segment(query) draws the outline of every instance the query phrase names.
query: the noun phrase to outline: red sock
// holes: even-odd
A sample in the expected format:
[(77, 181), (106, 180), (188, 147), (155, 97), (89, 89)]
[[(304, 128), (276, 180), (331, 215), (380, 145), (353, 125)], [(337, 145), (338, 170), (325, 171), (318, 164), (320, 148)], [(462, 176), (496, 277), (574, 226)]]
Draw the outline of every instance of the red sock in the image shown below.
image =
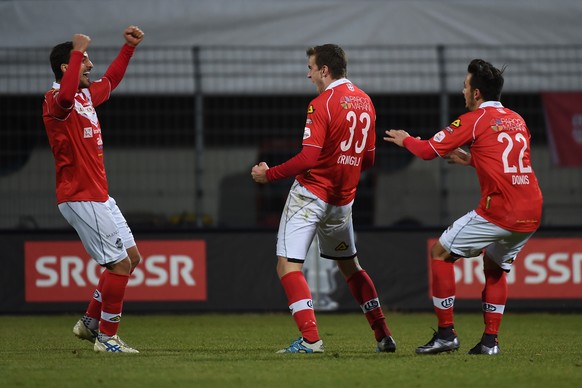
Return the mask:
[(507, 298), (507, 284), (505, 272), (501, 268), (497, 269), (492, 269), (484, 270), (485, 278), (485, 286), (482, 293), (482, 301), (483, 315), (485, 327), (484, 334), (498, 334), (500, 324), (502, 319)]
[(375, 337), (377, 341), (381, 341), (384, 337), (392, 335), (386, 323), (384, 315), (380, 305), (376, 289), (373, 282), (365, 270), (361, 270), (351, 275), (347, 280), (347, 282), (352, 294), (362, 309), (368, 321), (370, 326), (374, 332)]
[(108, 270), (104, 271), (104, 279), (102, 289), (102, 307), (100, 323), (100, 332), (106, 335), (111, 336), (116, 335), (121, 317), (121, 315), (124, 295), (129, 277), (129, 275), (123, 275), (114, 273)]
[(102, 302), (102, 298), (101, 293), (105, 276), (103, 275), (108, 271), (104, 271), (101, 275), (96, 289), (86, 311), (85, 315), (98, 321), (99, 321), (101, 316)]
[(281, 278), (281, 282), (287, 296), (289, 308), (298, 328), (301, 332), (304, 339), (312, 343), (320, 339), (318, 332), (317, 325), (313, 308), (312, 296), (305, 278), (301, 271), (294, 271), (288, 273)]
[(434, 259), (431, 260), (433, 307), (438, 319), (438, 326), (442, 328), (454, 325), (453, 316), (453, 309), (455, 297), (455, 283), (453, 263)]

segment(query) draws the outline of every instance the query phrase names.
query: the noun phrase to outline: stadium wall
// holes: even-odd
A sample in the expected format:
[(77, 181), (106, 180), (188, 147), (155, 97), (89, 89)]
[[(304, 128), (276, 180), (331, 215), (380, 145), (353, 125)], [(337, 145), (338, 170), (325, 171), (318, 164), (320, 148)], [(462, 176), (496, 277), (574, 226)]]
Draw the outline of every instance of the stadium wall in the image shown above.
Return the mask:
[[(132, 277), (126, 294), (125, 311), (138, 313), (189, 312), (260, 312), (286, 311), (286, 299), (275, 272), (275, 248), (276, 232), (272, 230), (216, 230), (212, 232), (186, 230), (169, 234), (134, 231), (144, 260)], [(3, 270), (0, 275), (0, 314), (71, 313), (83, 312), (97, 282), (100, 269), (86, 254), (75, 233), (67, 230), (56, 232), (3, 232), (0, 236), (3, 252)], [(539, 231), (521, 254), (508, 278), (510, 299), (507, 304), (509, 311), (582, 311), (582, 240), (577, 229), (545, 229)], [(375, 281), (383, 308), (387, 310), (410, 311), (432, 311), (428, 285), (428, 247), (441, 231), (436, 229), (363, 229), (357, 234), (358, 254), (364, 267)], [(308, 276), (317, 309), (347, 312), (359, 310), (339, 274), (326, 266), (327, 262), (313, 257), (308, 260), (309, 270), (318, 271), (318, 277)], [(479, 258), (458, 261), (457, 269), (457, 310), (481, 311), (480, 295), (482, 284)]]

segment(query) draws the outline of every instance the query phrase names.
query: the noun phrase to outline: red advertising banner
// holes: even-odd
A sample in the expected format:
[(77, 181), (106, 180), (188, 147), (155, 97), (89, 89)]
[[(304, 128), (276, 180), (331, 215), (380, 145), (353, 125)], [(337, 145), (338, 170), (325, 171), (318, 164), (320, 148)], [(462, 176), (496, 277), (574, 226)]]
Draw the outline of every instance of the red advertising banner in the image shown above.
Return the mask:
[[(513, 264), (512, 270), (507, 274), (508, 297), (512, 299), (582, 299), (582, 238), (532, 238), (524, 247)], [(455, 263), (456, 299), (481, 299), (481, 294), (484, 284), (484, 278), (482, 268), (482, 256), (473, 258), (461, 259)], [(437, 239), (428, 239), (427, 244), (427, 253), (437, 240)], [(429, 282), (431, 282), (430, 263), (430, 254), (428, 254)]]
[(547, 129), (548, 140), (554, 164), (561, 166), (582, 166), (582, 93), (578, 92), (554, 92), (552, 93), (542, 93), (542, 98), (545, 114)]
[[(168, 240), (137, 242), (143, 260), (130, 277), (124, 301), (207, 301), (206, 248), (206, 241)], [(25, 302), (66, 302), (89, 301), (104, 269), (88, 256), (81, 242), (65, 241), (26, 241), (25, 246)]]

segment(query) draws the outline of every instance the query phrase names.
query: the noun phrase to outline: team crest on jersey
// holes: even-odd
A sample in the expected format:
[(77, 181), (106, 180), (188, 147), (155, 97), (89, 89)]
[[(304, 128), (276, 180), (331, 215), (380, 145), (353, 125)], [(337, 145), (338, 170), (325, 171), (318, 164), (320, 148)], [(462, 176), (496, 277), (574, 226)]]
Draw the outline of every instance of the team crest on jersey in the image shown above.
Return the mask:
[(504, 128), (502, 120), (497, 118), (495, 118), (491, 120), (491, 129), (495, 132), (500, 132), (504, 130)]
[(314, 113), (315, 109), (314, 109), (313, 105), (310, 105), (308, 108), (307, 113), (310, 114)]
[(438, 143), (442, 142), (442, 141), (445, 137), (446, 136), (444, 132), (442, 131), (441, 131), (434, 135), (433, 140)]
[(93, 136), (93, 131), (92, 127), (85, 127), (84, 129), (83, 127), (84, 133), (84, 138), (92, 138)]
[(352, 103), (350, 97), (348, 96), (343, 96), (340, 100), (340, 104), (343, 109), (349, 109), (352, 107)]
[(310, 128), (306, 127), (304, 129), (304, 133), (303, 138), (304, 140), (310, 138), (311, 134), (311, 132)]
[(342, 242), (336, 246), (335, 249), (337, 251), (343, 251), (347, 250), (349, 246), (344, 242)]

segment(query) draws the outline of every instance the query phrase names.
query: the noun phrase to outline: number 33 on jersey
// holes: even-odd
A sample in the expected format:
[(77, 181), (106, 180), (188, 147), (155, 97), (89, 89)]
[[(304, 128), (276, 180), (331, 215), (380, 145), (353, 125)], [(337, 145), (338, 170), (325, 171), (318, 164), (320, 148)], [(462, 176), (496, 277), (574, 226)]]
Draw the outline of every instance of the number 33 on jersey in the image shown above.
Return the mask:
[(318, 161), (317, 166), (302, 176), (298, 177), (298, 181), (319, 197), (328, 203), (338, 206), (342, 206), (353, 201), (363, 165), (373, 164), (376, 138), (375, 129), (375, 109), (369, 96), (346, 79), (341, 79), (334, 82), (322, 93), (311, 102), (308, 109), (302, 146), (322, 148)]

